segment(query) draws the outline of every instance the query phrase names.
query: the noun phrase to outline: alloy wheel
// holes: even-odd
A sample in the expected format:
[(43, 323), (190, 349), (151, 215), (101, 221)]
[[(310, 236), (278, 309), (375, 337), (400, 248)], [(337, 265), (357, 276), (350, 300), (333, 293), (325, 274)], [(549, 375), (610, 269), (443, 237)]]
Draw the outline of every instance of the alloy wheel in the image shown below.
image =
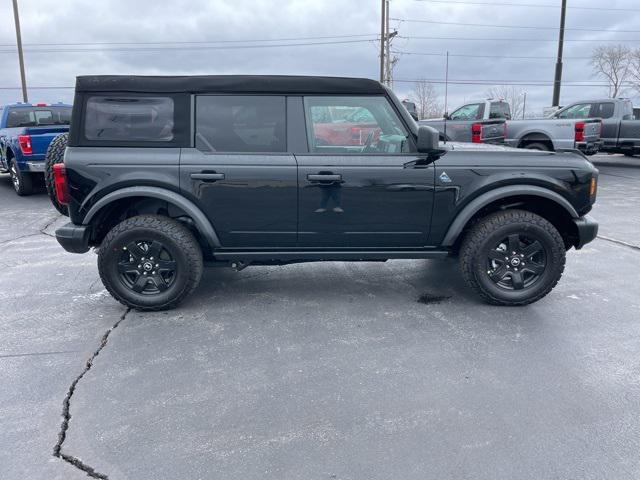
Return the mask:
[(500, 240), (487, 254), (487, 273), (490, 279), (498, 286), (506, 290), (522, 290), (530, 287), (536, 283), (546, 270), (547, 266), (547, 258), (545, 250), (541, 242), (529, 235), (519, 234), (512, 234)]
[(175, 282), (177, 270), (177, 263), (165, 245), (156, 239), (152, 241), (134, 241), (124, 246), (117, 266), (120, 280), (129, 289), (139, 294), (152, 295), (164, 292)]

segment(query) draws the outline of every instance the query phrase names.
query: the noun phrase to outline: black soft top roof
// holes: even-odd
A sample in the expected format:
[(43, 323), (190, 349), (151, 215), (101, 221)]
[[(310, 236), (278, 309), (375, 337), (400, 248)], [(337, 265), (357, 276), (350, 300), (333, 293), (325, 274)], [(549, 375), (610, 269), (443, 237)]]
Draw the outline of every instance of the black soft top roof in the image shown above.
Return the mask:
[(378, 82), (370, 79), (360, 78), (305, 76), (232, 75), (200, 76), (130, 76), (119, 75), (115, 76), (77, 76), (76, 87), (76, 92), (122, 92), (179, 93), (183, 92), (194, 93), (266, 93), (289, 94), (380, 94), (385, 92), (384, 87)]

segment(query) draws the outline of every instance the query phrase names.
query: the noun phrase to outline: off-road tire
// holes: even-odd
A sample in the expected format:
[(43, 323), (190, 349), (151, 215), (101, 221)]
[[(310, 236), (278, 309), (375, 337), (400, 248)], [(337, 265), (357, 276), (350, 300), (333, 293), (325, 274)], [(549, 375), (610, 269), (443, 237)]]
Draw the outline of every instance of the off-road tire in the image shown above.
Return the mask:
[[(564, 270), (566, 254), (564, 241), (558, 231), (550, 222), (538, 215), (527, 211), (514, 209), (494, 213), (482, 219), (469, 230), (462, 242), (459, 258), (462, 276), (469, 287), (487, 302), (494, 305), (517, 306), (525, 305), (538, 301), (549, 293), (559, 281)], [(504, 290), (491, 279), (486, 265), (488, 252), (500, 239), (512, 234), (522, 234), (533, 237), (542, 244), (546, 260), (545, 270), (533, 284), (521, 290)]]
[[(170, 309), (176, 306), (188, 296), (199, 284), (203, 268), (203, 258), (201, 248), (193, 233), (181, 223), (168, 217), (156, 215), (142, 215), (129, 218), (116, 225), (105, 237), (99, 250), (98, 259), (98, 266), (100, 277), (105, 287), (114, 298), (126, 306), (140, 311), (153, 311)], [(175, 261), (176, 266), (175, 281), (164, 291), (151, 295), (146, 295), (136, 292), (125, 284), (118, 270), (118, 263), (126, 246), (131, 242), (156, 240), (164, 244)]]
[(27, 172), (21, 172), (14, 158), (9, 161), (9, 167), (10, 179), (15, 192), (20, 196), (27, 196), (33, 194), (33, 179), (31, 173)]
[(542, 151), (550, 151), (550, 149), (548, 145), (544, 143), (538, 142), (534, 142), (526, 145), (524, 148), (527, 149)]
[(63, 205), (58, 202), (55, 192), (53, 173), (53, 165), (63, 163), (65, 150), (68, 143), (68, 133), (62, 133), (54, 138), (47, 149), (45, 159), (45, 184), (48, 196), (56, 210), (63, 215), (68, 216), (68, 209), (67, 205)]

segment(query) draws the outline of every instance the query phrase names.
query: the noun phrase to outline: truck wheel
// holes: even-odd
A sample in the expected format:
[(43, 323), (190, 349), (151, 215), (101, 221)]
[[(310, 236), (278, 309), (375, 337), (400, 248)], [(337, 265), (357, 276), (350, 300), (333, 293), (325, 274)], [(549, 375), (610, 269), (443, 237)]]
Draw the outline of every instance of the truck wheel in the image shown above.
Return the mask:
[(202, 250), (192, 232), (179, 222), (167, 217), (155, 215), (143, 215), (127, 219), (114, 227), (106, 236), (101, 245), (98, 256), (98, 268), (101, 279), (105, 287), (116, 300), (133, 309), (148, 311), (168, 309), (175, 307), (197, 287), (201, 277), (203, 266)]
[(528, 144), (523, 148), (528, 149), (543, 151), (550, 151), (549, 146), (544, 143), (537, 142), (533, 142)]
[(9, 167), (9, 172), (11, 181), (15, 191), (20, 196), (26, 196), (32, 194), (33, 190), (33, 180), (31, 174), (28, 172), (23, 172), (18, 168), (15, 159), (10, 160)]
[(55, 191), (53, 175), (53, 165), (63, 162), (65, 150), (68, 142), (68, 133), (62, 133), (54, 138), (47, 149), (45, 159), (45, 184), (48, 195), (54, 207), (63, 215), (68, 216), (68, 207), (59, 203), (56, 196)]
[(489, 215), (474, 226), (465, 237), (460, 250), (460, 264), (463, 277), (467, 284), (487, 302), (496, 305), (518, 306), (532, 303), (544, 297), (553, 289), (561, 277), (565, 263), (565, 246), (562, 238), (554, 226), (545, 219), (531, 212), (520, 210), (507, 210)]

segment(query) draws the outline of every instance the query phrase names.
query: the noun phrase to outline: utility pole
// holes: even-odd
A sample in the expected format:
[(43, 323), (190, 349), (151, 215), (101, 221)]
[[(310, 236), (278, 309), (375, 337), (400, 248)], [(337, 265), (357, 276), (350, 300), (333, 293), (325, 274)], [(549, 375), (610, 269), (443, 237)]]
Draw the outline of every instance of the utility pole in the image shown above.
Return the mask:
[(386, 21), (387, 16), (386, 11), (386, 0), (381, 0), (381, 23), (380, 46), (380, 77), (379, 81), (382, 83), (384, 82), (385, 70), (385, 43)]
[(17, 0), (13, 0), (13, 6), (15, 25), (17, 40), (17, 44), (19, 60), (20, 70), (22, 89), (23, 98), (23, 102), (28, 103), (28, 96), (27, 92), (25, 71), (23, 54), (20, 25), (18, 9)]
[(522, 119), (525, 119), (526, 103), (527, 97), (527, 93), (525, 90), (524, 94), (523, 109), (522, 115)]
[(391, 61), (390, 56), (390, 48), (389, 25), (389, 0), (385, 0), (386, 4), (385, 9), (385, 77), (386, 85), (390, 87), (390, 81), (391, 77), (390, 70)]
[(563, 63), (562, 65), (563, 50), (565, 26), (567, 0), (562, 0), (560, 26), (557, 61), (555, 69), (555, 76), (552, 107), (558, 107), (560, 103), (560, 94), (562, 75), (562, 71)]

